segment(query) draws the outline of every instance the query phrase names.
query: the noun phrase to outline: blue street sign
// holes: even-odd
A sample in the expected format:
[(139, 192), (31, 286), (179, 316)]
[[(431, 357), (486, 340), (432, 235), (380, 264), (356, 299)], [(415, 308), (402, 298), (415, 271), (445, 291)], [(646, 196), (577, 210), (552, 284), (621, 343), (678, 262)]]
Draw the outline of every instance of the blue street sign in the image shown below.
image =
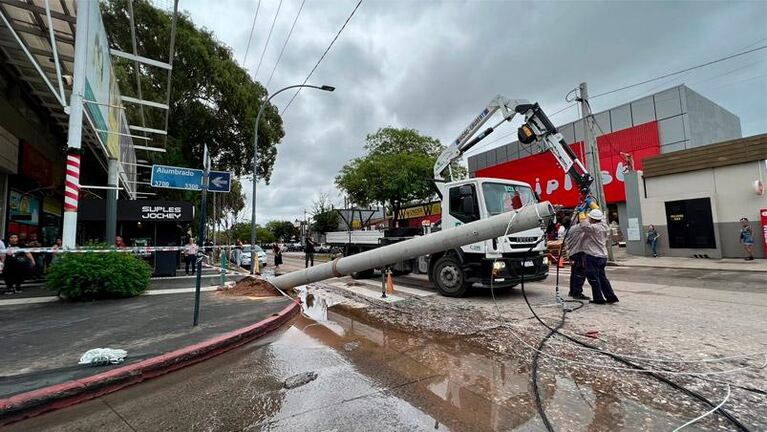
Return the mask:
[(203, 178), (204, 173), (203, 170), (197, 169), (159, 165), (152, 165), (151, 186), (153, 187), (177, 189), (192, 190), (202, 190)]
[(208, 187), (208, 192), (223, 192), (228, 193), (231, 189), (231, 172), (211, 171), (209, 172)]

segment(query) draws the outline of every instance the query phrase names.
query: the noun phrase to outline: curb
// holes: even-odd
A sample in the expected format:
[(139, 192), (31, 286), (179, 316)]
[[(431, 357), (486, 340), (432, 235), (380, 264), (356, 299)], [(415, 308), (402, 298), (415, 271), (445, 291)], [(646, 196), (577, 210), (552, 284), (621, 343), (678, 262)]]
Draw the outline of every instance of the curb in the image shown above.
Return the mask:
[(744, 272), (755, 272), (766, 273), (767, 269), (757, 268), (742, 267), (732, 268), (706, 267), (702, 265), (693, 267), (681, 266), (658, 265), (656, 264), (632, 263), (618, 262), (613, 264), (608, 264), (608, 266), (631, 268), (655, 268), (664, 269), (687, 270), (708, 270), (721, 271)]
[(114, 392), (121, 389), (165, 374), (184, 367), (189, 366), (231, 350), (261, 337), (279, 328), (299, 313), (300, 305), (296, 299), (278, 313), (252, 325), (232, 331), (205, 341), (145, 360), (84, 378), (70, 381), (31, 391), (0, 400), (0, 427), (48, 412), (70, 406)]

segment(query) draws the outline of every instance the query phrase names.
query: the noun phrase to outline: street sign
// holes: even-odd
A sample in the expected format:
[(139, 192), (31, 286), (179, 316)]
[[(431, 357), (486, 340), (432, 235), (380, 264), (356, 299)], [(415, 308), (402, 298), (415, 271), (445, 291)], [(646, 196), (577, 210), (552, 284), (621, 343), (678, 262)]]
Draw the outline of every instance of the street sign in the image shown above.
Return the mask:
[(191, 190), (202, 190), (204, 171), (199, 169), (159, 165), (153, 165), (150, 182), (152, 187)]
[(209, 172), (208, 187), (208, 192), (222, 192), (226, 193), (230, 192), (231, 188), (231, 172), (211, 171)]

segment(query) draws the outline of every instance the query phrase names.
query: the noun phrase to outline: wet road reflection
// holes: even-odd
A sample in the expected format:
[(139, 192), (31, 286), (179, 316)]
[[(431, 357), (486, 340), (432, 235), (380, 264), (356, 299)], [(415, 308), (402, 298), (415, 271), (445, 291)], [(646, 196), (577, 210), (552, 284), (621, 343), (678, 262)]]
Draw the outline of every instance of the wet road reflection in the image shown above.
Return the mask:
[[(8, 431), (35, 430), (124, 430), (299, 431), (392, 431), (407, 430), (503, 431), (510, 430), (535, 431), (544, 430), (530, 393), (529, 361), (483, 352), (457, 339), (440, 339), (384, 328), (368, 321), (364, 310), (352, 308), (341, 298), (318, 290), (299, 290), (305, 313), (281, 332), (237, 350), (168, 375), (76, 406), (10, 426)], [(547, 412), (559, 431), (669, 430), (700, 413), (695, 405), (686, 410), (670, 409), (665, 400), (643, 402), (619, 396), (614, 382), (595, 379), (587, 373), (557, 374), (544, 366), (539, 383)], [(299, 379), (310, 374), (312, 379)]]

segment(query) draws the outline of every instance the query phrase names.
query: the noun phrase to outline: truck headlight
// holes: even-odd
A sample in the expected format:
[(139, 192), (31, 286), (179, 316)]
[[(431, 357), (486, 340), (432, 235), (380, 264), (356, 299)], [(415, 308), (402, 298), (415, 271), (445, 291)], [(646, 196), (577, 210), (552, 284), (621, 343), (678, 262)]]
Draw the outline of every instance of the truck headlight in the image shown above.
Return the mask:
[(548, 265), (549, 263), (549, 259), (548, 257), (544, 257), (543, 260), (543, 265)]
[(493, 264), (493, 270), (498, 271), (502, 270), (506, 268), (506, 263), (502, 261), (495, 261)]

